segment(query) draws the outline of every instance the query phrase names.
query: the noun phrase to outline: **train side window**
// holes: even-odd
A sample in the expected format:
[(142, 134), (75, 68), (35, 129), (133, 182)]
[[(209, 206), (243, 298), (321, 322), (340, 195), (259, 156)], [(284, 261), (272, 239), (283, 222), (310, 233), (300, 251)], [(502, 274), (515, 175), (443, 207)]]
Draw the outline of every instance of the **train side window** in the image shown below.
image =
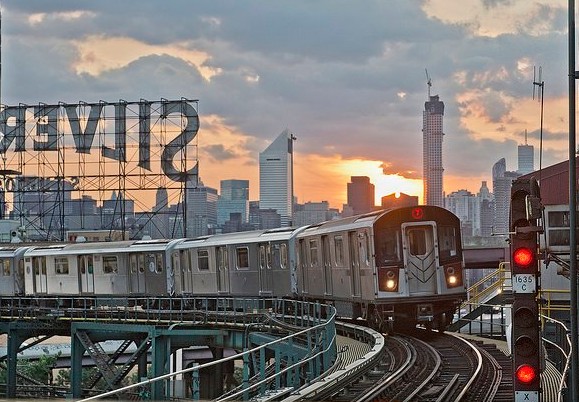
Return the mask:
[(236, 249), (237, 261), (237, 269), (248, 269), (249, 267), (249, 251), (247, 247), (239, 247)]
[(451, 226), (440, 226), (438, 231), (439, 243), (439, 255), (441, 260), (443, 261), (450, 258), (456, 257), (457, 255), (456, 236), (455, 227)]
[(103, 273), (108, 274), (113, 274), (117, 272), (118, 270), (118, 266), (117, 257), (115, 256), (103, 256)]
[(287, 268), (288, 264), (288, 260), (287, 245), (284, 243), (283, 242), (280, 246), (280, 267), (283, 269)]
[(311, 239), (310, 242), (310, 263), (312, 267), (317, 266), (318, 264), (318, 251), (317, 240), (315, 239)]
[(426, 254), (426, 232), (422, 229), (412, 229), (408, 231), (409, 247), (409, 251), (411, 255), (417, 256)]
[(55, 260), (55, 273), (61, 275), (68, 275), (69, 273), (69, 269), (68, 258), (64, 257), (56, 257)]
[(335, 258), (335, 262), (336, 266), (342, 266), (344, 261), (344, 246), (343, 239), (341, 235), (339, 235), (334, 237)]
[(5, 259), (1, 261), (2, 267), (2, 271), (4, 276), (10, 276), (11, 274), (11, 267), (10, 260), (6, 259)]
[(209, 254), (207, 250), (198, 250), (197, 257), (198, 269), (204, 271), (209, 270)]

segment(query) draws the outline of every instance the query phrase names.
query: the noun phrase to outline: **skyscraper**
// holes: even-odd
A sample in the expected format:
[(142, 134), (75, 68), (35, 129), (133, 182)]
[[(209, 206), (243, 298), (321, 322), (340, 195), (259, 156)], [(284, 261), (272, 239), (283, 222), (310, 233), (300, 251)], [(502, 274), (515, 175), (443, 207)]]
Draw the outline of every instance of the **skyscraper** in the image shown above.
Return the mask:
[(295, 138), (291, 132), (286, 129), (262, 152), (259, 155), (260, 189), (260, 209), (275, 209), (281, 218), (281, 226), (287, 226), (292, 224), (293, 206), (293, 141)]
[(351, 183), (347, 183), (347, 203), (352, 209), (354, 215), (357, 215), (370, 212), (374, 209), (375, 203), (375, 186), (370, 181), (369, 177), (365, 176), (351, 176)]
[(230, 179), (220, 181), (220, 196), (217, 202), (217, 224), (223, 226), (226, 222), (230, 220), (231, 214), (238, 214), (242, 223), (247, 223), (249, 218), (249, 180), (244, 180)]
[(442, 155), (443, 127), (444, 103), (440, 101), (438, 95), (429, 96), (429, 100), (425, 104), (425, 109), (423, 113), (423, 169), (424, 203), (427, 205), (444, 206), (443, 191), (443, 176)]
[(534, 147), (527, 144), (527, 134), (525, 131), (525, 144), (518, 145), (518, 168), (517, 173), (520, 173), (522, 175), (530, 173), (534, 171)]
[(507, 235), (509, 231), (510, 194), (512, 182), (521, 174), (506, 170), (506, 163), (505, 158), (502, 158), (494, 164), (492, 170), (493, 188), (493, 192), (495, 200), (494, 223), (494, 235)]

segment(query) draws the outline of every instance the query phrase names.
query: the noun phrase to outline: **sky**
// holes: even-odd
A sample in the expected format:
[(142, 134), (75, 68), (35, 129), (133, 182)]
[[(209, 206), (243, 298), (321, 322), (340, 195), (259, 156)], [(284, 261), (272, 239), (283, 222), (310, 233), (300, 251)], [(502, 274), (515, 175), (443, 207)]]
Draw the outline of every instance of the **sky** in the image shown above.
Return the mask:
[[(105, 0), (93, 1), (1, 0), (1, 102), (5, 105), (71, 103), (128, 100), (197, 99), (200, 127), (197, 138), (199, 175), (205, 185), (218, 189), (221, 179), (249, 179), (251, 200), (259, 199), (259, 154), (286, 128), (294, 134), (295, 195), (300, 203), (328, 201), (331, 207), (340, 209), (347, 202), (346, 188), (351, 176), (368, 176), (375, 185), (377, 205), (381, 196), (399, 192), (422, 197), (422, 113), (428, 96), (427, 73), (432, 85), (429, 90), (445, 103), (443, 157), (445, 194), (464, 189), (476, 194), (485, 179), (492, 192), (492, 165), (504, 156), (508, 170), (517, 170), (517, 146), (526, 142), (535, 147), (535, 168), (548, 166), (568, 159), (568, 97), (567, 0), (402, 0), (204, 0)], [(537, 85), (539, 67), (543, 84), (543, 127), (541, 136), (539, 89)]]

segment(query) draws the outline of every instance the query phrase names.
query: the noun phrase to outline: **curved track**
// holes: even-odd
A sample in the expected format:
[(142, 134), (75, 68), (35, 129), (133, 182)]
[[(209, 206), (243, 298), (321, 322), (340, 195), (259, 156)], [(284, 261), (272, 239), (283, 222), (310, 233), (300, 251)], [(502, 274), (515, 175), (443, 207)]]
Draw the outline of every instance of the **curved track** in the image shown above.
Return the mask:
[(401, 401), (508, 401), (512, 399), (512, 386), (509, 375), (503, 374), (503, 366), (510, 366), (510, 359), (499, 351), (479, 342), (471, 342), (453, 334), (416, 329), (403, 334), (386, 336), (384, 350), (367, 369), (354, 378), (333, 385), (317, 395), (302, 395), (301, 400), (313, 400), (352, 401), (360, 402), (392, 400)]

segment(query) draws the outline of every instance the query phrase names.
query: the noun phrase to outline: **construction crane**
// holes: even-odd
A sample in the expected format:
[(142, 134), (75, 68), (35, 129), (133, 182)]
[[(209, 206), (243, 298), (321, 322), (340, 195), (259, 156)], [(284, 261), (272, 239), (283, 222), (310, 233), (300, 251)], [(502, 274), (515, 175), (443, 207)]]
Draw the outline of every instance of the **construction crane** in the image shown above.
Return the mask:
[(430, 99), (430, 91), (432, 84), (431, 78), (430, 77), (426, 68), (425, 67), (426, 79), (427, 77), (428, 94), (428, 99)]

